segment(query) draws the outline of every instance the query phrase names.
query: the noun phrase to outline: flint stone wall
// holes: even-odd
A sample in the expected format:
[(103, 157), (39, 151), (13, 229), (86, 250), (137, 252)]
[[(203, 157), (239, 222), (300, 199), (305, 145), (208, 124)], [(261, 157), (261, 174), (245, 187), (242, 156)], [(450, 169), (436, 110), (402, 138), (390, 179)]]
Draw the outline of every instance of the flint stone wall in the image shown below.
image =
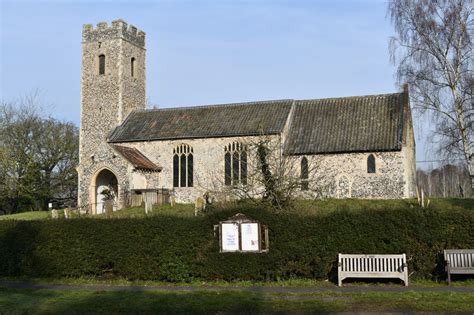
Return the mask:
[[(403, 147), (402, 151), (388, 152), (373, 152), (376, 162), (376, 173), (372, 174), (367, 173), (367, 158), (371, 152), (365, 153), (356, 153), (315, 155), (307, 156), (310, 170), (309, 183), (310, 190), (308, 192), (300, 191), (299, 196), (309, 198), (320, 197), (343, 198), (377, 198), (381, 199), (404, 198), (412, 197), (414, 192), (409, 172), (412, 163), (409, 159), (410, 148)], [(174, 193), (177, 203), (194, 203), (197, 197), (201, 197), (207, 192), (224, 195), (230, 188), (224, 185), (224, 147), (235, 141), (243, 143), (256, 143), (258, 137), (231, 137), (227, 138), (198, 139), (126, 143), (121, 144), (137, 148), (152, 161), (163, 168), (157, 179), (155, 188), (161, 188), (174, 189)], [(193, 148), (194, 168), (194, 187), (173, 187), (173, 149), (182, 144), (187, 144)], [(248, 152), (248, 172), (250, 176), (255, 170), (257, 158), (254, 152)], [(297, 179), (300, 175), (300, 163), (302, 156), (288, 158), (294, 160), (290, 163), (294, 165), (292, 175)], [(273, 143), (279, 143), (280, 136), (272, 136)], [(262, 192), (261, 187), (255, 187), (255, 193)]]
[[(309, 164), (310, 173), (309, 178), (309, 192), (301, 192), (301, 196), (312, 197), (351, 198), (366, 198), (389, 199), (406, 198), (413, 197), (414, 192), (412, 182), (407, 170), (410, 166), (410, 162), (407, 158), (407, 154), (408, 148), (404, 147), (402, 151), (357, 153), (317, 155), (307, 156)], [(367, 159), (370, 154), (374, 154), (376, 165), (376, 173), (367, 173)]]

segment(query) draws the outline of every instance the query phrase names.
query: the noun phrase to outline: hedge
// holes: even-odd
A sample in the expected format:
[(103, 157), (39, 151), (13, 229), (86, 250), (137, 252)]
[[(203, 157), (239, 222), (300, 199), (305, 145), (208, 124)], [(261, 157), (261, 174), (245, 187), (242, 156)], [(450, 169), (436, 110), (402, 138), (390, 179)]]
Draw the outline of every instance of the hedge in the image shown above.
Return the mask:
[[(446, 248), (474, 248), (474, 211), (467, 209), (447, 211), (424, 209), (405, 209), (385, 211), (375, 210), (358, 211), (342, 210), (324, 214), (312, 213), (303, 214), (296, 211), (276, 213), (272, 210), (245, 206), (216, 211), (201, 216), (188, 218), (164, 215), (138, 219), (89, 219), (26, 221), (4, 221), (0, 223), (0, 276), (53, 277), (72, 277), (103, 276), (145, 280), (184, 281), (193, 279), (212, 280), (273, 280), (298, 278), (333, 279), (337, 273), (337, 253), (406, 253), (411, 278), (437, 279), (444, 278), (442, 251)], [(269, 226), (270, 252), (262, 254), (219, 253), (218, 240), (212, 226), (238, 212)]]

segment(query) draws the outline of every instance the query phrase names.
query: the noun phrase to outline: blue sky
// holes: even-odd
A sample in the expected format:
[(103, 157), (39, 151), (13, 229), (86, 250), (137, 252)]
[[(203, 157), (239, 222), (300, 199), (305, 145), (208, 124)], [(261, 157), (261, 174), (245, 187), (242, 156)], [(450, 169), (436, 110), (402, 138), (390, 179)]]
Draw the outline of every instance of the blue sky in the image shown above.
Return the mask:
[[(147, 96), (150, 103), (164, 107), (289, 98), (300, 99), (388, 93), (399, 91), (394, 76), (395, 69), (389, 62), (388, 42), (393, 30), (386, 16), (386, 0), (267, 1), (220, 1), (214, 0), (160, 1), (1, 1), (1, 59), (0, 100), (11, 101), (39, 89), (42, 100), (54, 117), (79, 123), (80, 86), (82, 25), (121, 18), (147, 33)], [(422, 139), (417, 136), (418, 148)]]

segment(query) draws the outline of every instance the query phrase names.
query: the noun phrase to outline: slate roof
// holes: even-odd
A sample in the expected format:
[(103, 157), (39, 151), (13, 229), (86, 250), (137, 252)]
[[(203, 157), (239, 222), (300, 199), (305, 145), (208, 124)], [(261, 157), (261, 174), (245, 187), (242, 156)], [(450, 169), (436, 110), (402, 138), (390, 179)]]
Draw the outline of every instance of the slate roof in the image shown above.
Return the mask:
[(135, 111), (130, 114), (121, 126), (117, 127), (109, 137), (109, 142), (114, 143), (139, 141), (181, 139), (217, 137), (244, 136), (267, 134), (279, 134), (283, 129), (293, 102), (292, 100), (278, 100), (276, 101), (268, 101), (192, 107)]
[(138, 149), (134, 148), (116, 145), (111, 145), (116, 151), (132, 164), (135, 168), (143, 170), (154, 171), (161, 171), (162, 168), (158, 166), (141, 153)]
[(284, 152), (291, 155), (325, 153), (401, 150), (402, 141), (403, 121), (403, 93), (352, 97), (306, 100), (296, 101), (287, 141)]
[(179, 108), (135, 111), (130, 114), (121, 126), (117, 127), (108, 138), (110, 143), (120, 143), (142, 141), (202, 138), (278, 134), (282, 132), (289, 117), (289, 129), (283, 153), (292, 155), (355, 152), (386, 151), (401, 150), (403, 135), (404, 93), (389, 94), (308, 100), (284, 100)]

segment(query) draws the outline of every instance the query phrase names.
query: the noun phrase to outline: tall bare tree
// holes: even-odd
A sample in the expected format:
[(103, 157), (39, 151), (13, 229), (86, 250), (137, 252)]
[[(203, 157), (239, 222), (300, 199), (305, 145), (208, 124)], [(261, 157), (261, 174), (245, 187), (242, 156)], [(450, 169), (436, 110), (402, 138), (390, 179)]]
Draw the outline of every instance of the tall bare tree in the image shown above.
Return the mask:
[(473, 46), (472, 39), (474, 26), (472, 1), (466, 0), (390, 0), (388, 7), (388, 13), (394, 26), (397, 35), (390, 40), (391, 61), (398, 66), (397, 76), (400, 83), (409, 83), (413, 106), (420, 114), (429, 116), (435, 123), (435, 132), (441, 141), (441, 151), (447, 158), (458, 157), (465, 161), (466, 165), (473, 167), (473, 117), (474, 113), (473, 94), (474, 86), (473, 63)]

